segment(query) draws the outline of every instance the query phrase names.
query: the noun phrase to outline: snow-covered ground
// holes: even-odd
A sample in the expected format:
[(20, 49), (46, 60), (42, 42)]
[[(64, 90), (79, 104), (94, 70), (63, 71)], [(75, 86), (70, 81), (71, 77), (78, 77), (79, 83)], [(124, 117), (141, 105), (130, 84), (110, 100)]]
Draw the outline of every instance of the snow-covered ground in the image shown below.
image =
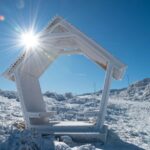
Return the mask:
[[(111, 90), (107, 113), (106, 119), (105, 123), (108, 124), (109, 129), (107, 142), (104, 146), (102, 143), (76, 143), (72, 141), (70, 137), (62, 137), (62, 139), (54, 139), (54, 137), (48, 137), (44, 138), (40, 137), (37, 133), (32, 133), (25, 130), (23, 131), (16, 128), (17, 125), (16, 122), (21, 122), (23, 121), (20, 104), (16, 99), (8, 99), (6, 92), (0, 96), (0, 150), (10, 149), (13, 150), (24, 150), (24, 147), (35, 150), (42, 149), (46, 150), (55, 148), (57, 150), (94, 150), (99, 149), (114, 150), (138, 150), (143, 149), (150, 150), (150, 80), (146, 79), (136, 83), (132, 85), (127, 88), (119, 90)], [(55, 120), (86, 120), (95, 121), (97, 112), (101, 98), (101, 94), (96, 93), (94, 94), (86, 94), (77, 96), (73, 96), (69, 95), (66, 99), (66, 96), (53, 94), (44, 95), (44, 99), (47, 105), (47, 110), (55, 110), (58, 114), (50, 119)], [(55, 141), (53, 146), (53, 140)], [(63, 99), (61, 102), (61, 98)]]

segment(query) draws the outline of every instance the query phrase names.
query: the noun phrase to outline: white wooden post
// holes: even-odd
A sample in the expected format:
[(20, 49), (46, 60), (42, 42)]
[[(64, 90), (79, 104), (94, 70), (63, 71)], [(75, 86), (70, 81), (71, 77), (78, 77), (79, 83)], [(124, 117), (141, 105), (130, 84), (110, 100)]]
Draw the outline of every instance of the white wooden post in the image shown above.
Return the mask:
[(112, 78), (113, 65), (109, 63), (107, 69), (105, 79), (103, 92), (102, 90), (102, 97), (100, 105), (100, 108), (97, 120), (97, 127), (101, 127), (100, 128), (104, 125), (104, 121), (106, 113), (108, 100), (110, 88), (111, 80), (112, 79), (111, 76)]
[(23, 112), (23, 116), (25, 121), (25, 126), (26, 128), (29, 127), (30, 124), (29, 119), (26, 114), (26, 110), (27, 111), (24, 103), (22, 91), (20, 83), (20, 76), (18, 71), (17, 69), (14, 73), (15, 79), (15, 81), (17, 88), (19, 98)]

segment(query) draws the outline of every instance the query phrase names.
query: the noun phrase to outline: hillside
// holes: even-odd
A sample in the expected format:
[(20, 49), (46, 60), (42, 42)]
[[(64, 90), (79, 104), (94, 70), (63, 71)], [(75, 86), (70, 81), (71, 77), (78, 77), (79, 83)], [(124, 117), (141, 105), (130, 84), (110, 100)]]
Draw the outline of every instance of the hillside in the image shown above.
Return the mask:
[[(110, 92), (110, 97), (114, 97), (118, 99), (121, 98), (125, 100), (138, 101), (149, 101), (150, 103), (150, 78), (146, 78), (144, 79), (136, 82), (130, 85), (128, 86), (130, 87), (119, 89), (111, 89)], [(62, 101), (70, 99), (74, 97), (72, 93), (59, 94), (54, 92), (46, 91), (48, 92), (43, 93), (43, 96), (50, 97), (48, 98), (53, 98), (59, 101)], [(18, 97), (17, 92), (13, 91), (4, 91), (0, 89), (0, 96), (7, 97), (9, 99), (17, 99), (18, 101)], [(102, 92), (103, 91), (99, 91), (95, 93), (87, 93), (77, 96), (92, 95), (101, 96)]]
[[(0, 126), (0, 142), (1, 140), (0, 149), (3, 150), (12, 149), (23, 150), (24, 147), (30, 147), (31, 149), (38, 150), (42, 149), (43, 150), (52, 149), (52, 144), (56, 150), (97, 150), (101, 149), (110, 150), (140, 150), (144, 149), (149, 150), (150, 148), (150, 120), (149, 116), (150, 112), (150, 77), (130, 85), (128, 88), (120, 89), (115, 89), (111, 90), (106, 119), (105, 123), (108, 124), (109, 130), (107, 143), (104, 145), (101, 143), (76, 143), (72, 141), (69, 137), (63, 137), (59, 141), (55, 139), (54, 145), (50, 141), (54, 138), (50, 137), (46, 139), (39, 137), (34, 138), (31, 132), (25, 130), (21, 133), (21, 129), (16, 128), (16, 124), (23, 121), (20, 104), (18, 100), (16, 101), (17, 95), (15, 98), (16, 92), (2, 91), (0, 93), (0, 119), (1, 117)], [(74, 96), (70, 93), (60, 94), (49, 92), (44, 93), (44, 99), (47, 105), (47, 111), (52, 110), (57, 111), (57, 115), (53, 116), (50, 120), (79, 120), (83, 120), (95, 122), (97, 112), (101, 98), (101, 91), (96, 93), (90, 93), (79, 95)], [(45, 143), (44, 145), (41, 143)]]

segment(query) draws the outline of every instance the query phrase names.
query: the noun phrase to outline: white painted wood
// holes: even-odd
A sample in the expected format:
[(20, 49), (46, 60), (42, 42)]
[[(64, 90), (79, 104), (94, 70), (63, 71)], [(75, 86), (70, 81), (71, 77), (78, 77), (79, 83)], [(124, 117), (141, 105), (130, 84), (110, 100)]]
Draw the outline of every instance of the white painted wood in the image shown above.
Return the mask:
[(44, 39), (49, 40), (53, 39), (57, 39), (58, 37), (58, 39), (62, 38), (66, 38), (75, 37), (75, 35), (69, 32), (65, 33), (50, 33), (45, 35), (44, 34), (42, 38), (44, 42)]
[[(47, 28), (42, 31), (41, 34), (40, 41), (42, 41), (42, 43), (40, 47), (45, 50), (48, 51), (53, 54), (53, 53), (57, 53), (55, 54), (56, 56), (59, 52), (59, 49), (63, 49), (71, 47), (81, 49), (82, 53), (91, 58), (91, 60), (92, 60), (104, 69), (107, 67), (102, 67), (107, 65), (106, 63), (109, 62), (114, 65), (114, 69), (112, 75), (112, 77), (118, 80), (119, 79), (121, 79), (125, 71), (126, 67), (126, 66), (113, 56), (107, 51), (91, 39), (86, 36), (86, 35), (82, 33), (76, 28), (69, 23), (67, 21), (60, 17), (55, 17), (51, 22), (47, 27)], [(5, 71), (3, 75), (7, 78), (11, 80), (13, 80), (12, 74), (13, 74), (14, 69), (12, 69), (12, 67), (14, 68), (14, 65), (12, 65), (9, 69)], [(19, 63), (16, 63), (19, 59), (21, 60), (21, 61), (25, 59), (21, 59), (20, 58), (22, 58), (23, 54), (17, 59), (17, 61), (13, 64), (16, 64), (15, 67), (16, 69)], [(27, 56), (27, 53), (26, 53), (24, 57), (27, 61), (28, 59), (26, 58), (31, 56)], [(60, 30), (54, 31), (57, 29), (55, 28), (60, 28)], [(83, 44), (84, 48), (82, 50), (82, 46)], [(43, 63), (43, 68), (45, 68), (44, 64)], [(45, 70), (41, 70), (40, 72), (44, 71)], [(51, 60), (54, 61), (55, 59)], [(65, 30), (62, 29), (65, 28)], [(57, 51), (58, 53), (55, 52)]]
[(97, 128), (96, 127), (93, 123), (82, 121), (58, 121), (60, 122), (56, 121), (53, 121), (48, 124), (42, 125), (43, 126), (39, 125), (31, 125), (31, 128), (35, 129), (51, 131), (58, 132), (89, 132), (87, 131), (91, 132), (93, 131), (94, 132), (98, 132), (101, 130)]
[(50, 117), (57, 114), (57, 112), (56, 111), (53, 111), (49, 112), (27, 112), (28, 117), (31, 118), (39, 118), (46, 117)]
[(16, 70), (14, 73), (15, 79), (16, 83), (15, 81), (17, 88), (18, 94), (21, 105), (22, 111), (23, 111), (22, 114), (23, 112), (23, 117), (25, 121), (25, 126), (27, 129), (30, 125), (30, 123), (29, 119), (26, 114), (27, 111), (25, 106), (22, 92), (20, 83), (20, 79), (19, 72)]
[[(3, 76), (11, 80), (16, 82), (18, 92), (20, 99), (21, 104), (26, 125), (26, 127), (30, 129), (32, 128), (43, 131), (50, 132), (96, 132), (101, 133), (105, 132), (105, 138), (107, 133), (103, 130), (104, 126), (104, 120), (106, 113), (107, 106), (110, 86), (111, 82), (111, 77), (118, 80), (122, 78), (126, 68), (126, 66), (103, 48), (76, 28), (62, 18), (61, 17), (57, 17), (52, 20), (48, 27), (41, 32), (40, 41), (41, 41), (40, 46), (35, 49), (31, 49), (31, 51), (24, 52), (3, 74)], [(82, 123), (78, 122), (70, 123), (70, 124), (62, 122), (53, 122), (49, 123), (49, 117), (54, 113), (50, 112), (46, 112), (46, 109), (42, 94), (40, 87), (39, 80), (40, 77), (48, 67), (58, 56), (63, 55), (70, 55), (73, 54), (82, 54), (90, 59), (101, 67), (107, 71), (106, 74), (100, 109), (97, 120), (96, 124), (87, 123), (87, 122)]]
[(63, 55), (69, 55), (78, 54), (82, 54), (82, 51), (79, 49), (75, 50), (64, 50), (60, 51), (60, 53), (58, 54)]
[[(18, 68), (18, 69), (15, 73), (17, 88), (21, 103), (22, 109), (23, 109), (23, 113), (25, 120), (27, 128), (31, 128), (29, 127), (33, 124), (43, 124), (48, 123), (48, 118), (45, 116), (41, 116), (41, 118), (33, 119), (35, 118), (29, 118), (28, 113), (29, 112), (37, 113), (41, 112), (46, 113), (46, 108), (45, 104), (43, 100), (42, 92), (41, 91), (39, 82), (37, 78), (25, 72), (27, 71), (23, 70), (22, 69), (22, 68)], [(21, 69), (21, 71), (19, 70)]]
[(104, 86), (102, 93), (102, 97), (100, 105), (100, 109), (97, 120), (97, 126), (101, 128), (104, 124), (104, 121), (106, 113), (108, 100), (110, 88), (111, 81), (112, 79), (113, 65), (109, 63), (107, 66), (108, 66), (107, 69), (106, 75), (105, 79)]

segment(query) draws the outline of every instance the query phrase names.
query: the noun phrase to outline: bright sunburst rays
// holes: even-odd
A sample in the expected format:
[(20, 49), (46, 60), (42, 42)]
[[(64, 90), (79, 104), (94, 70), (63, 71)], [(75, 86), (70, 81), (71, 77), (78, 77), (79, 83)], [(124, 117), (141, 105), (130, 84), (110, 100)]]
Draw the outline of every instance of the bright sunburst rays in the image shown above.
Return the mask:
[[(19, 56), (23, 54), (21, 53), (27, 53), (31, 52), (36, 49), (37, 52), (36, 46), (38, 46), (38, 49), (41, 49), (38, 43), (39, 43), (39, 33), (36, 32), (40, 30), (41, 30), (42, 18), (41, 17), (42, 15), (39, 10), (41, 0), (37, 0), (36, 2), (32, 2), (24, 1), (24, 5), (26, 5), (28, 9), (28, 11), (27, 11), (24, 9), (12, 6), (11, 3), (6, 6), (3, 6), (9, 15), (4, 16), (5, 12), (4, 14), (0, 14), (0, 23), (1, 27), (0, 34), (1, 35), (0, 40), (0, 54), (1, 52), (2, 54), (8, 56), (3, 58), (6, 62), (11, 63)], [(18, 1), (15, 2), (16, 6), (18, 6)], [(1, 61), (2, 59), (0, 59), (0, 63)]]
[(17, 24), (14, 20), (14, 23), (15, 27), (11, 29), (10, 30), (10, 35), (5, 35), (5, 37), (3, 39), (4, 43), (3, 41), (2, 45), (7, 48), (4, 49), (10, 52), (13, 53), (19, 50), (21, 54), (23, 52), (27, 52), (37, 49), (39, 46), (40, 48), (40, 33), (36, 32), (37, 30), (37, 26), (36, 28), (34, 21), (33, 24), (32, 23), (31, 27), (25, 27), (25, 25), (21, 25)]
[[(53, 59), (54, 55), (53, 52), (47, 51), (52, 49), (53, 51), (59, 49), (61, 49), (60, 48), (53, 44), (51, 40), (47, 40), (47, 37), (42, 35), (46, 33), (44, 32), (43, 31), (42, 26), (43, 18), (43, 14), (39, 13), (40, 5), (41, 0), (36, 0), (38, 1), (34, 2), (33, 1), (29, 3), (24, 1), (26, 3), (24, 4), (28, 6), (28, 12), (23, 9), (18, 11), (19, 10), (12, 8), (7, 10), (11, 10), (10, 15), (6, 16), (5, 15), (5, 20), (2, 22), (0, 22), (3, 27), (0, 31), (1, 38), (0, 39), (0, 53), (3, 53), (3, 55), (8, 57), (1, 58), (0, 61), (1, 62), (3, 58), (3, 61), (7, 62), (6, 64), (8, 65), (15, 61), (17, 58), (23, 55), (25, 56), (24, 59), (27, 59), (28, 57), (31, 53), (37, 56), (36, 63), (41, 67), (43, 62), (41, 60), (41, 55), (46, 55), (48, 59)], [(11, 14), (12, 10), (13, 9), (13, 14), (12, 12)], [(1, 19), (3, 20), (3, 16)], [(8, 8), (10, 7), (9, 5)]]
[(40, 45), (40, 42), (38, 34), (34, 33), (34, 31), (32, 30), (27, 31), (29, 32), (25, 32), (21, 33), (19, 42), (21, 42), (18, 44), (24, 47), (25, 47), (26, 50), (28, 50), (36, 48)]

